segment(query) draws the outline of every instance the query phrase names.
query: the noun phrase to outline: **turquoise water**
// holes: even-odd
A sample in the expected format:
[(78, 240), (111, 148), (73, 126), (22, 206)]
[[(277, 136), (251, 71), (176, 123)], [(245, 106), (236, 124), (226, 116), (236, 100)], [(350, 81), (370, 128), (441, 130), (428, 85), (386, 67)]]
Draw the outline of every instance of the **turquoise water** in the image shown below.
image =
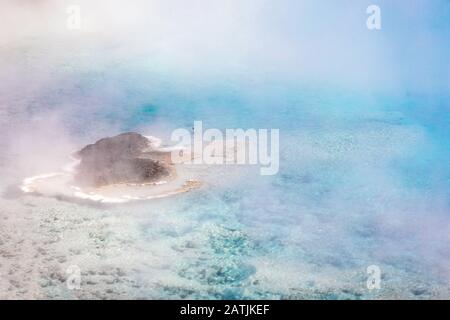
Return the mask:
[[(133, 71), (116, 70), (111, 73), (105, 71), (103, 77), (114, 84), (114, 92), (121, 92), (118, 100), (103, 110), (83, 113), (81, 129), (76, 122), (67, 122), (71, 132), (94, 132), (99, 125), (112, 134), (119, 131), (144, 131), (167, 138), (172, 130), (179, 127), (191, 128), (195, 120), (203, 120), (205, 128), (279, 128), (281, 135), (280, 171), (276, 176), (261, 177), (254, 168), (219, 168), (206, 178), (207, 184), (200, 190), (172, 199), (107, 209), (134, 222), (135, 242), (131, 244), (136, 255), (142, 255), (140, 265), (128, 274), (138, 284), (134, 287), (125, 287), (124, 295), (131, 297), (235, 299), (280, 298), (356, 299), (405, 297), (410, 298), (447, 297), (450, 279), (449, 258), (450, 171), (449, 132), (450, 109), (447, 95), (417, 96), (359, 92), (347, 89), (335, 89), (297, 83), (244, 82), (230, 79), (213, 83), (194, 83), (175, 80), (160, 81), (164, 76), (144, 77)], [(368, 265), (378, 265), (383, 273), (381, 290), (370, 291), (366, 286)], [(160, 269), (152, 264), (153, 249), (142, 249), (160, 247), (169, 263)], [(103, 82), (89, 76), (87, 81), (92, 88), (101, 87)], [(150, 278), (158, 284), (146, 286)], [(75, 116), (68, 111), (67, 120)]]
[[(15, 60), (17, 70), (24, 70), (41, 81), (30, 83), (22, 79), (3, 90), (11, 107), (1, 116), (9, 145), (22, 144), (29, 150), (34, 144), (40, 148), (24, 152), (29, 160), (25, 169), (14, 161), (1, 168), (10, 175), (13, 166), (19, 175), (39, 174), (30, 169), (37, 161), (48, 170), (51, 151), (64, 156), (70, 151), (100, 138), (126, 131), (136, 131), (161, 137), (167, 141), (173, 129), (192, 127), (195, 120), (202, 120), (204, 128), (275, 128), (280, 130), (280, 172), (274, 176), (260, 176), (256, 167), (217, 167), (204, 172), (204, 186), (198, 190), (172, 198), (117, 206), (91, 206), (29, 196), (8, 201), (12, 213), (22, 211), (37, 218), (40, 238), (64, 231), (64, 238), (44, 244), (51, 257), (43, 262), (46, 272), (39, 273), (40, 288), (47, 297), (70, 298), (122, 298), (301, 299), (346, 299), (450, 297), (450, 220), (450, 118), (449, 93), (444, 90), (417, 91), (372, 89), (283, 78), (246, 72), (217, 76), (180, 73), (138, 56), (127, 59), (102, 52), (65, 52), (61, 62), (57, 59), (44, 70), (34, 67), (47, 58), (46, 52), (24, 49)], [(64, 274), (69, 264), (80, 265), (83, 279), (81, 292), (70, 291), (54, 274)], [(366, 267), (377, 264), (382, 273), (380, 290), (368, 290)], [(67, 140), (72, 144), (55, 152)], [(16, 135), (21, 129), (28, 134)]]

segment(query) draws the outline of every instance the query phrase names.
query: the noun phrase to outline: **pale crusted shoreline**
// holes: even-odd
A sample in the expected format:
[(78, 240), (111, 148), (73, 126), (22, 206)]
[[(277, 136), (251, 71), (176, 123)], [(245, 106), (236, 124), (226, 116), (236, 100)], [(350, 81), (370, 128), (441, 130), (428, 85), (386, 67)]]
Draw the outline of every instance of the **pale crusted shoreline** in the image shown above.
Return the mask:
[[(68, 200), (72, 199), (75, 201), (79, 199), (103, 203), (126, 203), (132, 201), (158, 199), (188, 192), (201, 186), (201, 182), (195, 179), (189, 177), (184, 173), (180, 175), (174, 165), (171, 169), (171, 175), (159, 181), (139, 184), (133, 183), (126, 183), (83, 189), (77, 186), (73, 185), (73, 175), (70, 173), (50, 173), (32, 177), (28, 177), (24, 179), (20, 188), (24, 193), (34, 194), (49, 197), (62, 198)], [(178, 166), (178, 171), (183, 172), (183, 169)]]
[(77, 168), (80, 164), (80, 158), (72, 158), (71, 162), (63, 166), (62, 171), (41, 174), (23, 179), (20, 189), (25, 193), (76, 201), (78, 199), (100, 203), (126, 203), (132, 201), (159, 199), (187, 192), (200, 187), (201, 182), (191, 175), (191, 173), (185, 170), (182, 163), (175, 164), (170, 161), (170, 151), (159, 151), (161, 140), (148, 136), (149, 146), (150, 153), (144, 153), (143, 156), (148, 157), (156, 156), (165, 166), (169, 174), (155, 181), (138, 183), (132, 182), (126, 182), (97, 186), (78, 186), (76, 180)]
[[(62, 171), (41, 174), (23, 179), (20, 189), (25, 193), (35, 194), (43, 196), (75, 201), (80, 200), (87, 201), (91, 201), (95, 203), (116, 203), (116, 204), (155, 199), (159, 199), (185, 193), (198, 188), (203, 184), (197, 176), (198, 172), (188, 165), (203, 156), (193, 151), (188, 159), (187, 163), (182, 160), (172, 161), (170, 153), (174, 150), (179, 150), (171, 147), (162, 146), (161, 140), (155, 137), (149, 136), (145, 136), (149, 142), (148, 143), (149, 150), (142, 154), (143, 158), (147, 158), (151, 159), (155, 157), (168, 169), (169, 175), (163, 177), (156, 181), (137, 183), (124, 182), (107, 185), (82, 187), (77, 185), (75, 177), (76, 172), (81, 160), (78, 158), (72, 158), (72, 161), (63, 166)], [(228, 157), (233, 156), (239, 151), (246, 148), (246, 144), (238, 144), (214, 156), (223, 158), (224, 164), (230, 163)], [(223, 145), (227, 141), (214, 141), (209, 144), (210, 149), (220, 150)]]

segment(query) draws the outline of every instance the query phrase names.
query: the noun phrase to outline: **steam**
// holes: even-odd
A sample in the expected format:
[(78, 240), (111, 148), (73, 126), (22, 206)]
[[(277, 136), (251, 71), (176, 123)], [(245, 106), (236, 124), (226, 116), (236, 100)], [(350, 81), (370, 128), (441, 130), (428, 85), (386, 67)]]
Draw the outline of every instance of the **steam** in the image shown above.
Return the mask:
[[(158, 67), (191, 77), (246, 76), (252, 79), (269, 74), (271, 79), (299, 79), (308, 83), (328, 81), (335, 84), (368, 89), (378, 88), (427, 90), (448, 88), (449, 48), (447, 42), (449, 13), (447, 1), (376, 1), (381, 10), (383, 22), (381, 31), (369, 31), (366, 27), (366, 8), (373, 2), (367, 1), (299, 1), (285, 0), (276, 2), (251, 0), (245, 1), (232, 0), (227, 2), (194, 0), (148, 1), (139, 0), (128, 3), (121, 1), (67, 1), (44, 0), (38, 1), (2, 2), (0, 15), (5, 26), (0, 32), (0, 38), (7, 48), (32, 41), (38, 46), (50, 46), (48, 60), (55, 54), (71, 60), (72, 54), (82, 54), (89, 49), (91, 53), (106, 49), (129, 61), (135, 61), (138, 56), (144, 59), (142, 67)], [(66, 28), (68, 16), (66, 10), (71, 5), (79, 5), (81, 12), (81, 30), (70, 30)]]
[[(183, 222), (186, 230), (200, 230), (194, 221), (204, 219), (197, 212), (238, 212), (232, 217), (248, 227), (249, 235), (271, 242), (273, 238), (287, 246), (274, 249), (283, 258), (291, 252), (303, 254), (317, 265), (338, 255), (338, 261), (360, 269), (359, 263), (377, 262), (392, 266), (395, 258), (407, 260), (411, 251), (414, 262), (422, 263), (442, 280), (450, 281), (448, 262), (449, 167), (448, 136), (450, 77), (450, 7), (446, 0), (376, 1), (382, 13), (382, 30), (372, 32), (366, 28), (366, 8), (375, 1), (232, 0), (228, 1), (186, 0), (40, 0), (0, 1), (0, 153), (1, 188), (19, 184), (23, 178), (60, 170), (74, 151), (101, 138), (132, 130), (167, 140), (172, 130), (180, 127), (189, 128), (195, 119), (205, 120), (205, 127), (230, 128), (279, 128), (282, 148), (279, 175), (270, 179), (222, 172), (221, 178), (210, 181), (215, 191), (194, 203), (171, 202), (168, 208), (161, 208), (161, 234), (166, 233), (172, 222), (164, 220), (167, 212), (176, 212), (171, 219)], [(71, 5), (80, 5), (82, 24), (80, 31), (67, 29), (67, 8)], [(234, 177), (237, 182), (231, 187), (240, 188), (239, 205), (224, 203), (220, 194)], [(273, 260), (295, 271), (288, 283), (298, 276), (299, 262), (274, 256)], [(185, 218), (175, 211), (192, 209)], [(161, 245), (161, 252), (172, 250)], [(368, 235), (364, 243), (359, 234)]]

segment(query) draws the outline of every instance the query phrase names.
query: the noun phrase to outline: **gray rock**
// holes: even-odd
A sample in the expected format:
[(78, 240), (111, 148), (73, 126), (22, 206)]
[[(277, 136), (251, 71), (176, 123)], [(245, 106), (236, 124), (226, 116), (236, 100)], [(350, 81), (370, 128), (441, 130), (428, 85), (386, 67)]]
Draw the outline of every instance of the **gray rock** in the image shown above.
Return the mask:
[(98, 141), (85, 147), (75, 155), (82, 160), (76, 171), (75, 179), (78, 184), (82, 186), (89, 186), (98, 187), (112, 184), (127, 183), (146, 183), (156, 181), (170, 174), (168, 161), (163, 161), (159, 158), (155, 159), (151, 157), (152, 151), (149, 145), (148, 139), (137, 133), (124, 133), (117, 136), (105, 138)]

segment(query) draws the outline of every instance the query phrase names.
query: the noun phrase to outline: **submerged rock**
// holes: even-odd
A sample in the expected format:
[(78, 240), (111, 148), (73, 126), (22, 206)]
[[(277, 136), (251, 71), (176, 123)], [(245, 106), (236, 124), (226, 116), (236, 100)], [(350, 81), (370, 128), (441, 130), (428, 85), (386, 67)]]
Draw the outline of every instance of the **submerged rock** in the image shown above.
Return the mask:
[(152, 149), (148, 139), (137, 133), (125, 133), (114, 137), (110, 137), (102, 139), (93, 144), (88, 145), (75, 154), (81, 161), (77, 169), (75, 176), (75, 180), (79, 185), (97, 187), (114, 184), (127, 183), (148, 183), (157, 181), (165, 177), (170, 175), (170, 166), (169, 157), (155, 156), (159, 153)]

